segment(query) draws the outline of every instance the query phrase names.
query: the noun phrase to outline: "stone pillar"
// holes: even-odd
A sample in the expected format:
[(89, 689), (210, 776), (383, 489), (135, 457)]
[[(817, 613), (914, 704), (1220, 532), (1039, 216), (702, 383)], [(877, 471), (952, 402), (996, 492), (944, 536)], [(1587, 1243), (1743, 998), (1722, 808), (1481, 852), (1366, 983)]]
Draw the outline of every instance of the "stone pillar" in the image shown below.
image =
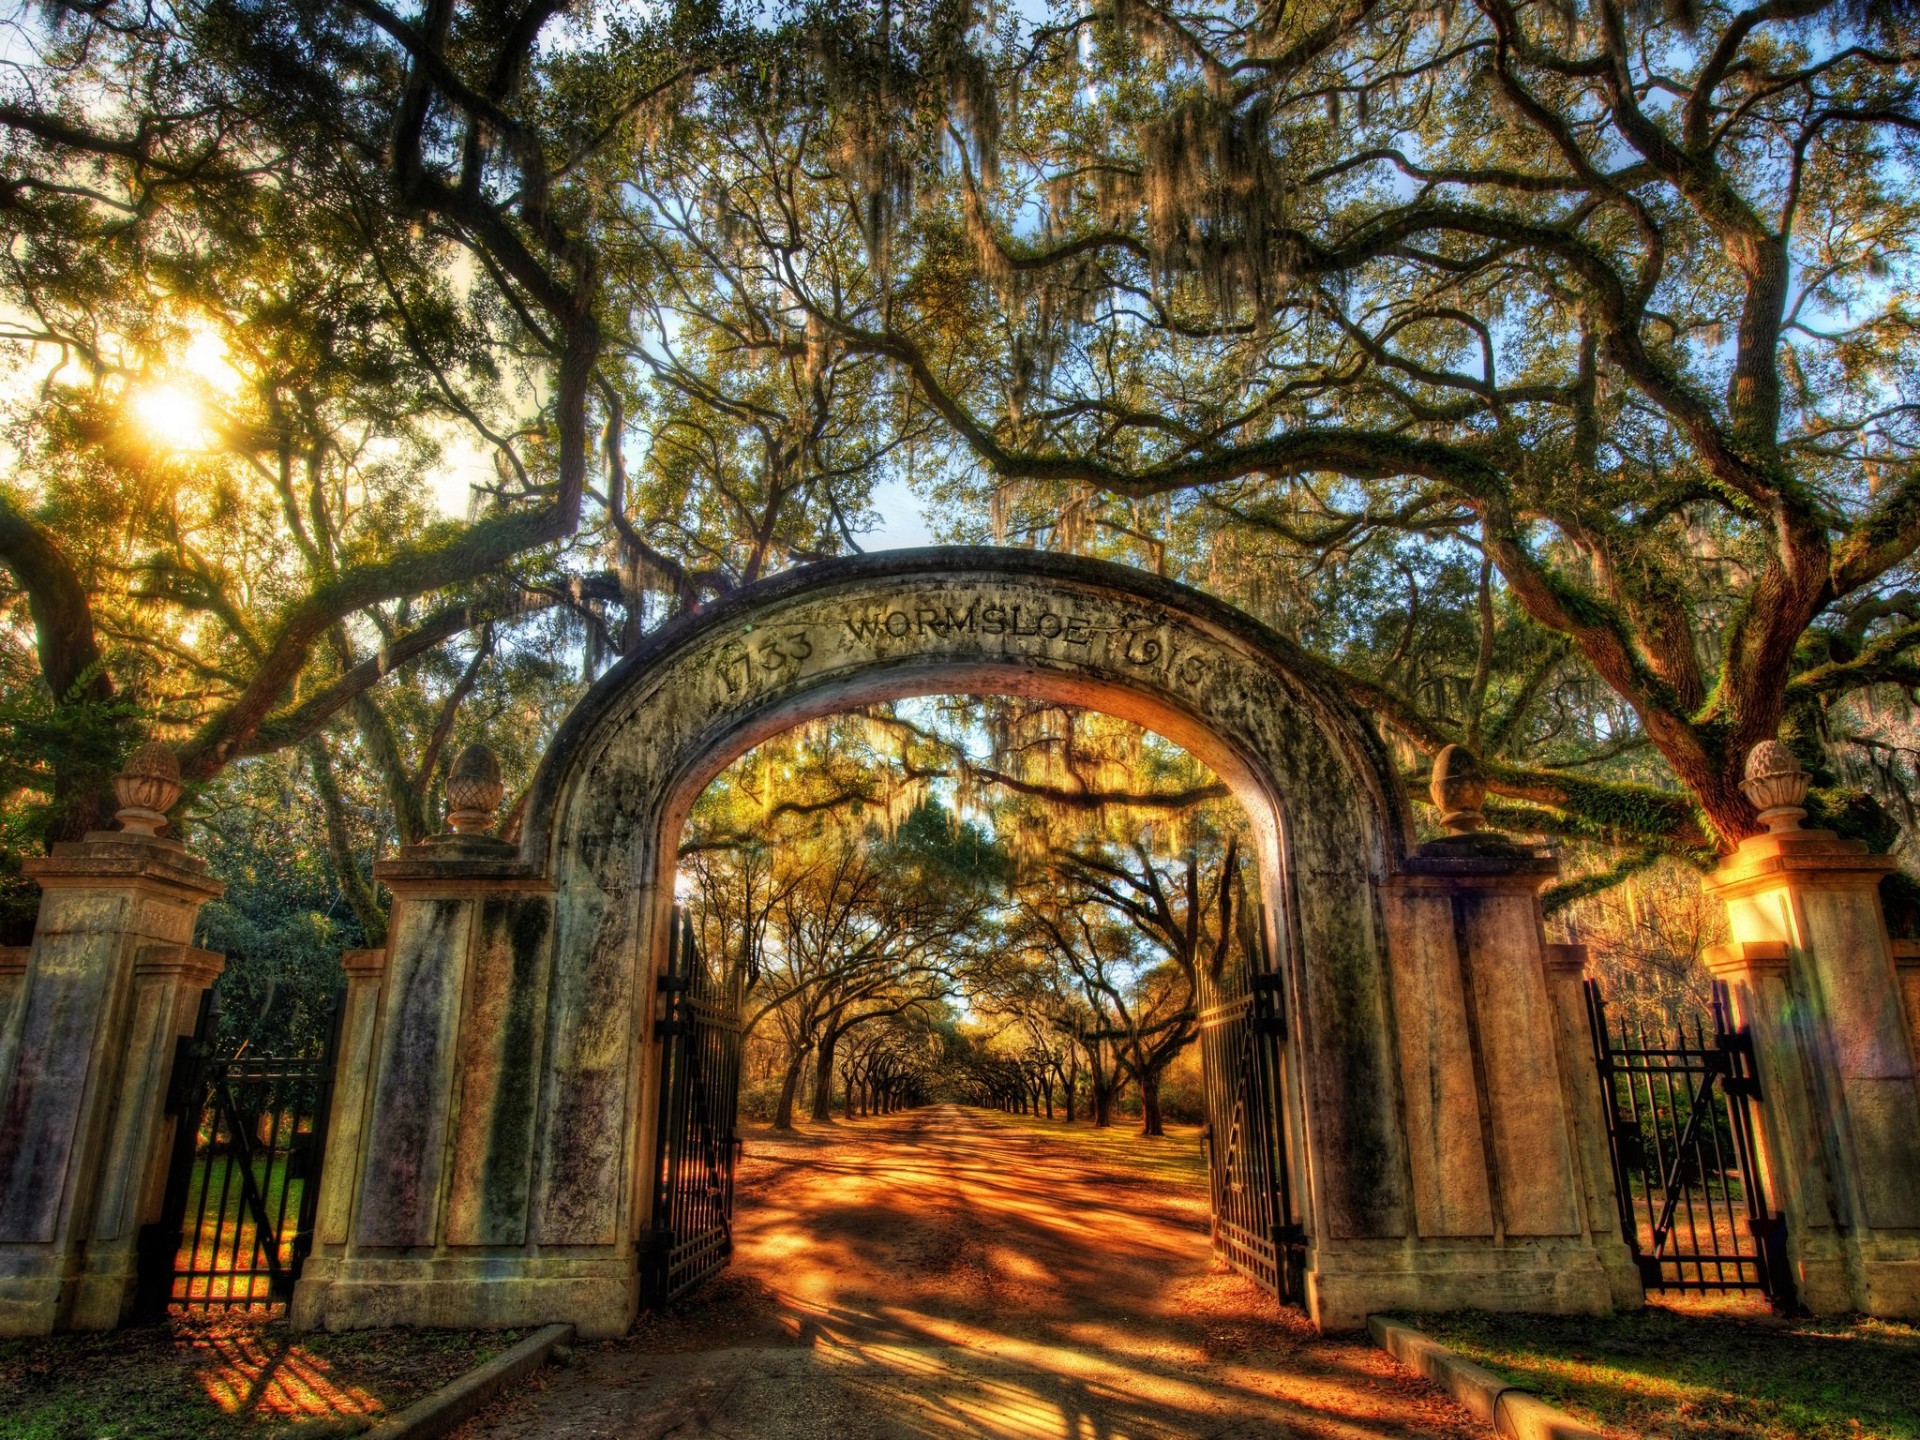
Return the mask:
[(1916, 1050), (1920, 1052), (1920, 940), (1893, 940), (1892, 948), (1896, 970), (1908, 1022), (1909, 1034), (1915, 1042)]
[(1644, 1280), (1621, 1231), (1606, 1109), (1612, 1102), (1603, 1085), (1593, 1055), (1593, 1040), (1585, 990), (1590, 958), (1587, 945), (1549, 943), (1544, 948), (1545, 973), (1558, 1024), (1557, 1037), (1565, 1101), (1577, 1144), (1586, 1218), (1607, 1271), (1616, 1307), (1638, 1308), (1644, 1304)]
[[(314, 1247), (342, 1245), (347, 1240), (353, 1199), (360, 1182), (364, 1133), (380, 1002), (387, 966), (386, 949), (348, 950), (341, 956), (346, 978), (346, 993), (340, 1019), (339, 1044), (327, 1133), (328, 1141), (314, 1228)], [(298, 1319), (298, 1291), (294, 1308)]]
[(189, 945), (199, 907), (223, 889), (177, 841), (160, 838), (165, 813), (180, 793), (178, 764), (163, 744), (138, 750), (117, 782), (120, 830), (96, 832), (25, 864), (44, 891), (21, 992), (0, 1058), (0, 1334), (39, 1334), (62, 1328), (109, 1328), (124, 1321), (134, 1300), (140, 1226), (156, 1218), (171, 1127), (163, 1095), (177, 1038), (191, 1031), (201, 994), (222, 968), (222, 959)]
[(1458, 1307), (1595, 1313), (1642, 1301), (1639, 1280), (1619, 1231), (1575, 970), (1549, 964), (1537, 896), (1558, 871), (1553, 859), (1480, 830), (1482, 783), (1472, 753), (1450, 746), (1435, 763), (1434, 794), (1451, 835), (1418, 848), (1382, 890), (1393, 966), (1394, 1013), (1413, 1202), (1415, 1284), (1393, 1303), (1420, 1310)]
[(535, 1122), (547, 1001), (551, 887), (511, 846), (485, 833), (500, 798), (497, 764), (476, 745), (457, 759), (449, 785), (454, 833), (405, 850), (375, 872), (394, 895), (386, 950), (349, 956), (350, 989), (315, 1244), (296, 1289), (291, 1314), (296, 1327), (344, 1329), (386, 1324), (492, 1326), (538, 1323), (558, 1314), (605, 1316), (598, 1334), (620, 1334), (633, 1319), (631, 1245), (612, 1255), (547, 1249), (533, 1230)]
[(1762, 1095), (1754, 1116), (1771, 1195), (1787, 1219), (1789, 1254), (1802, 1302), (1818, 1314), (1855, 1310), (1882, 1317), (1920, 1318), (1920, 1092), (1911, 1022), (1880, 905), (1878, 883), (1894, 863), (1830, 832), (1800, 829), (1807, 779), (1784, 746), (1768, 741), (1749, 755), (1746, 788), (1770, 831), (1743, 841), (1706, 884), (1727, 906), (1733, 943), (1709, 956), (1710, 969), (1729, 983), (1737, 1021), (1751, 1028)]

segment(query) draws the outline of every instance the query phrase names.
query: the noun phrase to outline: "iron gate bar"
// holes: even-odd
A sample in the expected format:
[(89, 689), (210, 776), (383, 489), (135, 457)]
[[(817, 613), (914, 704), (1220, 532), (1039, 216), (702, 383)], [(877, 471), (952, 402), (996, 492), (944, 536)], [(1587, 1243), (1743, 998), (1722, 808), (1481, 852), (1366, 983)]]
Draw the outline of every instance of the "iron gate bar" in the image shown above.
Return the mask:
[(320, 1054), (217, 1056), (212, 1048), (218, 1007), (211, 992), (204, 998), (194, 1033), (178, 1044), (166, 1102), (175, 1126), (159, 1221), (142, 1229), (136, 1313), (158, 1319), (172, 1304), (196, 1309), (281, 1304), (289, 1299), (311, 1246), (324, 1159), (341, 1015), (341, 996), (336, 994)]
[(1214, 1248), (1223, 1260), (1291, 1303), (1301, 1299), (1305, 1233), (1293, 1218), (1280, 1098), (1284, 1093), (1281, 1042), (1286, 1032), (1283, 977), (1274, 972), (1266, 943), (1264, 917), (1246, 903), (1243, 887), (1239, 943), (1218, 974), (1202, 973), (1200, 1025), (1207, 1104), (1207, 1140)]
[(656, 1309), (687, 1293), (726, 1266), (732, 1250), (731, 1220), (734, 1170), (741, 1142), (735, 1128), (742, 1027), (740, 975), (731, 969), (717, 976), (697, 950), (690, 917), (676, 907), (669, 939), (668, 969), (657, 982), (662, 1004), (653, 1032), (661, 1044), (661, 1079), (653, 1215), (642, 1258), (643, 1304)]
[[(278, 1238), (281, 1226), (268, 1218), (266, 1203), (253, 1173), (255, 1153), (247, 1133), (248, 1128), (234, 1100), (230, 1083), (230, 1069), (214, 1071), (212, 1086), (218, 1103), (227, 1120), (232, 1146), (240, 1152), (240, 1171), (243, 1201), (253, 1213), (257, 1234)], [(290, 1288), (284, 1280), (279, 1260), (277, 1242), (260, 1247), (269, 1271), (269, 1293), (279, 1295)], [(272, 1128), (267, 1145), (268, 1166), (270, 1170), (279, 1130), (280, 1112), (276, 1106), (271, 1117)], [(284, 1224), (287, 1180), (283, 1177), (279, 1221)], [(233, 1254), (237, 1260), (240, 1227), (235, 1225)]]
[(1783, 1310), (1793, 1305), (1791, 1276), (1786, 1262), (1784, 1221), (1771, 1211), (1756, 1163), (1750, 1105), (1760, 1099), (1749, 1034), (1731, 1027), (1725, 984), (1714, 982), (1708, 1015), (1675, 1020), (1669, 1044), (1623, 1022), (1616, 1038), (1599, 985), (1588, 980), (1585, 991), (1596, 1064), (1606, 1096), (1605, 1115), (1621, 1228), (1648, 1289), (1759, 1290)]

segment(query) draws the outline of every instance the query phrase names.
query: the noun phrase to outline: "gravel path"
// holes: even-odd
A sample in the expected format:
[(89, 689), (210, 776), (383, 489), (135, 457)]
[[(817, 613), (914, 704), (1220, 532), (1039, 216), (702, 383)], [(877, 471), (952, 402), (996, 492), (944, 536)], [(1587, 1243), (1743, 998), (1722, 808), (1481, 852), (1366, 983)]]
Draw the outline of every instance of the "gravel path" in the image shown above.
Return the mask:
[(987, 1436), (1021, 1440), (1249, 1440), (1253, 1437), (1484, 1437), (1464, 1412), (1361, 1340), (1324, 1340), (1239, 1275), (1216, 1268), (1209, 1254), (1205, 1189), (1170, 1179), (1149, 1179), (1004, 1117), (945, 1106), (782, 1137), (751, 1136), (742, 1166), (733, 1270), (671, 1318), (644, 1321), (628, 1339), (581, 1350), (466, 1428), (467, 1439), (775, 1440)]

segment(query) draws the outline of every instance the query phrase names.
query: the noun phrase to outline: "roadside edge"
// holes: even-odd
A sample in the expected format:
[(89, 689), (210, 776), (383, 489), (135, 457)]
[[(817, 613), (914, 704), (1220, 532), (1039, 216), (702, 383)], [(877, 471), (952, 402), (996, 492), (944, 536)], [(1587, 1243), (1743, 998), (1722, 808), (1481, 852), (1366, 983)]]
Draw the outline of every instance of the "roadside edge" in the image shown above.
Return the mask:
[(561, 1323), (545, 1326), (488, 1361), (462, 1375), (365, 1432), (373, 1440), (435, 1440), (471, 1416), (500, 1391), (543, 1365), (555, 1347), (571, 1339), (573, 1325)]
[(1607, 1434), (1565, 1414), (1522, 1387), (1510, 1385), (1486, 1369), (1458, 1355), (1413, 1326), (1378, 1315), (1368, 1317), (1368, 1332), (1374, 1343), (1405, 1366), (1446, 1391), (1483, 1422), (1510, 1440), (1611, 1440)]

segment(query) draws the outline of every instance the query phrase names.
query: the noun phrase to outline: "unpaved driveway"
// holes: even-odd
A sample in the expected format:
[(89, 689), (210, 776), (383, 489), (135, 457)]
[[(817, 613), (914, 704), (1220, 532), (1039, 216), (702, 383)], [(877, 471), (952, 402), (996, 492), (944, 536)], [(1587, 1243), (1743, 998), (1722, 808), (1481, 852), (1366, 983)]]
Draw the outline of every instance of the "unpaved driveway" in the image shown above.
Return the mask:
[(1174, 1179), (1152, 1179), (1003, 1117), (944, 1106), (787, 1137), (753, 1136), (741, 1168), (733, 1270), (672, 1318), (644, 1322), (628, 1340), (580, 1349), (570, 1367), (550, 1369), (462, 1432), (473, 1440), (591, 1437), (759, 1440), (985, 1436), (1043, 1440), (1145, 1440), (1150, 1437), (1486, 1436), (1461, 1410), (1360, 1340), (1324, 1340), (1240, 1276), (1216, 1268), (1209, 1254), (1205, 1189)]

